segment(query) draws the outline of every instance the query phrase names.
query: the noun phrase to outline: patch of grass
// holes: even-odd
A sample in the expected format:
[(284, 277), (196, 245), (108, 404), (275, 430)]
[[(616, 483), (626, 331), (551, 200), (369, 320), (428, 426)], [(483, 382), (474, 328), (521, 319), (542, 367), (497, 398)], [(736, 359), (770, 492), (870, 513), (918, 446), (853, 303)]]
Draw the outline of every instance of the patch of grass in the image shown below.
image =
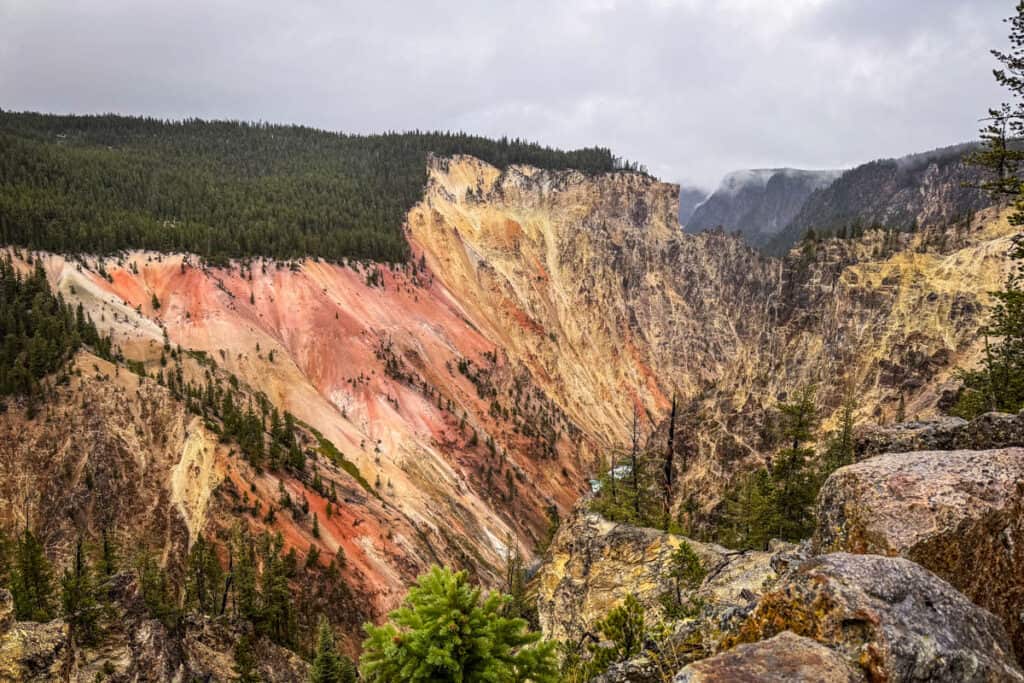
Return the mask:
[(317, 430), (307, 425), (307, 427), (310, 431), (317, 439), (319, 443), (319, 450), (321, 454), (343, 470), (359, 483), (364, 490), (378, 498), (381, 496), (378, 493), (361, 474), (357, 466), (353, 463), (345, 458), (344, 454), (340, 452), (335, 445)]

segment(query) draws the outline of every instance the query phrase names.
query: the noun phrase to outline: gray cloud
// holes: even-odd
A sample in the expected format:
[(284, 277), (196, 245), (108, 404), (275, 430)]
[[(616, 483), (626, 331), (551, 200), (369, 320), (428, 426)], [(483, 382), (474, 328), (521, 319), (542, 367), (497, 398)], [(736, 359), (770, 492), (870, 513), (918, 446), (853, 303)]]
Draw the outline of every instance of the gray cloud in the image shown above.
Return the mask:
[(117, 112), (172, 117), (220, 117), (300, 123), (355, 132), (441, 128), (523, 137), (562, 147), (600, 144), (641, 162), (662, 178), (711, 186), (729, 169), (764, 166), (841, 167), (884, 156), (893, 156), (974, 138), (978, 118), (1003, 96), (992, 81), (989, 49), (1005, 44), (1006, 27), (1000, 20), (1014, 9), (1011, 0), (595, 0), (452, 3), (438, 0), (361, 2), (233, 0), (0, 0), (0, 107), (59, 112)]

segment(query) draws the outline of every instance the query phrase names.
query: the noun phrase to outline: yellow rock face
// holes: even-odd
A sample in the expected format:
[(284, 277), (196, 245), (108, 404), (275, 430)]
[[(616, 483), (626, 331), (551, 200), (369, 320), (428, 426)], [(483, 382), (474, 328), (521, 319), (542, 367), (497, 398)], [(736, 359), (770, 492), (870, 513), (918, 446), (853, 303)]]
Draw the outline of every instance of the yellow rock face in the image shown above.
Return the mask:
[[(581, 508), (564, 522), (555, 538), (536, 580), (540, 624), (546, 636), (576, 644), (585, 634), (594, 632), (595, 624), (632, 594), (645, 608), (645, 620), (654, 625), (663, 615), (661, 598), (676, 588), (669, 577), (672, 554), (685, 540), (698, 556), (708, 576), (693, 596), (713, 605), (719, 610), (731, 605), (744, 606), (749, 598), (760, 594), (765, 584), (777, 577), (770, 564), (772, 552), (738, 552), (659, 531), (614, 523)], [(789, 549), (784, 543), (778, 550)]]
[(503, 173), (473, 158), (433, 159), (425, 200), (409, 213), (410, 240), (474, 322), (510, 354), (531, 368), (538, 383), (584, 431), (606, 445), (625, 444), (635, 404), (651, 418), (646, 431), (666, 415), (672, 394), (678, 394), (699, 423), (687, 486), (708, 503), (746, 459), (764, 454), (758, 432), (773, 404), (801, 385), (816, 383), (826, 419), (845, 393), (858, 398), (858, 417), (885, 420), (894, 417), (902, 394), (907, 417), (930, 416), (953, 366), (974, 361), (990, 292), (1001, 285), (1007, 273), (1006, 253), (1015, 229), (994, 212), (979, 216), (971, 225), (887, 238), (878, 230), (858, 240), (825, 242), (783, 261), (764, 258), (732, 237), (720, 234), (684, 235), (675, 221), (677, 188), (633, 174), (594, 176), (511, 167)]

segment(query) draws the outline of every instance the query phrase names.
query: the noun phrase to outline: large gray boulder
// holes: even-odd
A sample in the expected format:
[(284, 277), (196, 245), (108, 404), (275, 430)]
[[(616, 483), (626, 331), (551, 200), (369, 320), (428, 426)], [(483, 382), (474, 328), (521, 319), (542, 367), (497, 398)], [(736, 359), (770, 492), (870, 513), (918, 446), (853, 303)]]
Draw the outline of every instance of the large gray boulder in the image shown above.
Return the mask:
[(821, 488), (817, 505), (818, 525), (812, 540), (812, 551), (819, 553), (841, 551), (906, 557), (951, 583), (971, 600), (1001, 617), (1018, 657), (1024, 656), (1024, 448), (1008, 448), (980, 451), (932, 451), (881, 455), (835, 471)]
[(979, 450), (1024, 446), (1024, 412), (1017, 414), (990, 412), (969, 421), (956, 417), (945, 417), (928, 421), (915, 421), (886, 425), (874, 425), (863, 428), (859, 431), (855, 446), (858, 460), (881, 454), (917, 451), (966, 449)]
[(734, 637), (725, 646), (768, 639), (788, 630), (826, 645), (863, 670), (870, 681), (957, 682), (989, 683), (1024, 682), (1024, 674), (1015, 662), (1007, 633), (995, 615), (972, 603), (948, 583), (909, 560), (871, 555), (835, 553), (810, 559), (782, 579), (775, 589), (765, 595)]
[(803, 683), (809, 681), (820, 683), (861, 683), (866, 680), (863, 671), (851, 664), (839, 653), (813, 640), (785, 631), (767, 640), (741, 645), (712, 657), (689, 664), (674, 677), (673, 683)]

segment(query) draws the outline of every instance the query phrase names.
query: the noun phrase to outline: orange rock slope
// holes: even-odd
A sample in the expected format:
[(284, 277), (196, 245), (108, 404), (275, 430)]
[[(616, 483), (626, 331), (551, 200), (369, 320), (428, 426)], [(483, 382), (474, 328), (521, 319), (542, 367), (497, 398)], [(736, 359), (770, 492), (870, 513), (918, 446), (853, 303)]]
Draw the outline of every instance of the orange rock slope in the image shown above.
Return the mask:
[[(355, 465), (372, 490), (367, 496), (346, 473), (322, 464), (324, 476), (346, 482), (350, 491), (339, 511), (328, 519), (323, 498), (297, 480), (284, 480), (293, 499), (305, 496), (320, 522), (321, 544), (331, 557), (340, 544), (380, 611), (395, 605), (414, 576), (434, 562), (466, 566), (488, 583), (495, 581), (511, 540), (527, 555), (548, 525), (548, 507), (568, 508), (584, 485), (586, 439), (532, 383), (530, 373), (475, 327), (447, 290), (428, 273), (411, 268), (345, 267), (310, 261), (294, 266), (262, 262), (227, 269), (205, 270), (183, 256), (133, 253), (103, 263), (104, 279), (95, 260), (84, 265), (53, 256), (46, 261), (52, 280), (67, 298), (79, 300), (131, 359), (144, 359), (150, 372), (157, 370), (164, 341), (206, 353), (217, 365), (324, 435)], [(217, 467), (229, 473), (204, 479), (213, 490), (227, 478), (238, 492), (252, 490), (255, 498), (272, 503), (279, 497), (277, 474), (256, 475), (246, 467), (226, 468), (222, 461)], [(280, 515), (276, 524), (291, 545), (304, 552), (315, 539)], [(210, 505), (210, 491), (190, 492), (193, 507)], [(180, 486), (180, 475), (167, 485)], [(367, 285), (372, 275), (380, 285)]]

